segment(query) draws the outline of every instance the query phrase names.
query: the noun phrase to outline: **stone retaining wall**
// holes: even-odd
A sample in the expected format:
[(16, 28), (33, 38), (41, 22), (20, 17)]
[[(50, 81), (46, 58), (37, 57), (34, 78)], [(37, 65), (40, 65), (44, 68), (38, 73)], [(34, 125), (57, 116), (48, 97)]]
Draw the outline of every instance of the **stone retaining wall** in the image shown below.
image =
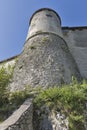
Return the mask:
[(29, 99), (27, 100), (21, 105), (19, 109), (14, 112), (10, 117), (1, 124), (0, 125), (0, 130), (33, 130), (32, 122), (33, 112), (33, 106), (32, 101), (33, 100)]

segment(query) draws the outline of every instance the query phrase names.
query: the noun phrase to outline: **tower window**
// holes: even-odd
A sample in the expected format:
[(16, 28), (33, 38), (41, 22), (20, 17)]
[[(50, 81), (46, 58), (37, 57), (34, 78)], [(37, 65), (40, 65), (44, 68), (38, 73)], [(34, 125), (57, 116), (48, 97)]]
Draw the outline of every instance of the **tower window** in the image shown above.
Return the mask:
[(45, 15), (48, 17), (52, 17), (52, 15), (48, 14)]

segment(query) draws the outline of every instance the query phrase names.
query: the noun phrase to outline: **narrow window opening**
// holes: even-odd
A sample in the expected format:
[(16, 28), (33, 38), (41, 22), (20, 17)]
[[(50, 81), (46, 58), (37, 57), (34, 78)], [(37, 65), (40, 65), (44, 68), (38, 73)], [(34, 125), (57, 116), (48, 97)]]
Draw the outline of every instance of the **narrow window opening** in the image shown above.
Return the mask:
[(48, 14), (45, 15), (48, 17), (52, 17), (52, 15)]

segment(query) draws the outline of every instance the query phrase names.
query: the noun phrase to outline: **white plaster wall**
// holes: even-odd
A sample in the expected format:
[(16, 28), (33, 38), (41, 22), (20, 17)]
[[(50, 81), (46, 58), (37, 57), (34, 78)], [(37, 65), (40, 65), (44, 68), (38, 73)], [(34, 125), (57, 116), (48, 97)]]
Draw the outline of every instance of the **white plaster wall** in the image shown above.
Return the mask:
[(79, 30), (81, 29), (77, 29), (75, 30), (63, 30), (63, 34), (64, 38), (66, 41), (71, 53), (72, 53), (73, 56), (77, 64), (79, 69), (82, 76), (82, 77), (87, 79), (87, 29), (83, 29)]
[(49, 10), (42, 10), (38, 12), (36, 12), (36, 15), (35, 13), (32, 19), (31, 18), (31, 22), (30, 26), (26, 40), (30, 37), (34, 35), (35, 34), (43, 32), (50, 32), (58, 35), (62, 37), (62, 33), (60, 24), (60, 20), (58, 16), (53, 11)]

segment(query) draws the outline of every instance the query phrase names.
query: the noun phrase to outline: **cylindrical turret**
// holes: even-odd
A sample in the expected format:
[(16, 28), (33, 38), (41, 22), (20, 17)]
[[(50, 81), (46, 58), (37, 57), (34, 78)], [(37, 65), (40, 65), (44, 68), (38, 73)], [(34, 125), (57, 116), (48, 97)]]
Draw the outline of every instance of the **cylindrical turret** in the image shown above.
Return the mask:
[(80, 78), (80, 74), (74, 59), (69, 51), (66, 43), (63, 38), (61, 27), (61, 22), (60, 18), (56, 12), (50, 9), (48, 9), (44, 8), (46, 9), (41, 9), (34, 13), (30, 21), (30, 26), (27, 37), (26, 42), (24, 45), (24, 47), (23, 51), (19, 57), (18, 61), (15, 68), (13, 76), (13, 81), (10, 86), (12, 91), (17, 90), (15, 89), (20, 90), (24, 89), (26, 85), (28, 85), (34, 87), (38, 86), (47, 87), (51, 87), (56, 85), (56, 86), (62, 83), (70, 83), (72, 78), (72, 76), (74, 76), (78, 79)]
[(30, 20), (30, 25), (28, 33), (26, 40), (32, 36), (34, 36), (36, 34), (43, 33), (44, 32), (53, 33), (58, 35), (62, 37), (64, 36), (62, 36), (61, 25), (61, 21), (59, 15), (54, 11), (50, 9), (44, 8), (45, 9), (41, 9), (35, 12), (32, 16)]

